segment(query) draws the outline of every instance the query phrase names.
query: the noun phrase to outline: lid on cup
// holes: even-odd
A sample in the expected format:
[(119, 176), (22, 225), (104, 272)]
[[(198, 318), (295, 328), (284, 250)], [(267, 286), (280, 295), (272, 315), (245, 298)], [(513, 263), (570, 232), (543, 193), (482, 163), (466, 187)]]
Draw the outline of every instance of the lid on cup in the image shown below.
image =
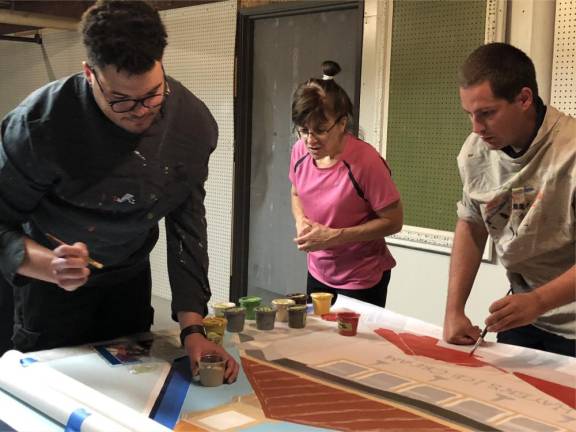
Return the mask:
[(285, 298), (280, 298), (272, 300), (272, 304), (275, 305), (284, 305), (286, 306), (295, 305), (295, 301), (293, 299)]
[(305, 293), (293, 293), (285, 295), (287, 296), (285, 297), (289, 298), (300, 298), (305, 297), (308, 295)]
[(245, 308), (241, 307), (232, 307), (234, 308), (229, 308), (224, 311), (225, 316), (230, 314), (230, 315), (234, 314), (245, 313)]
[(340, 319), (353, 319), (361, 317), (359, 316), (361, 315), (355, 312), (338, 312), (337, 314), (337, 318)]
[(262, 305), (261, 306), (257, 306), (254, 310), (257, 312), (274, 312), (275, 310), (276, 309), (272, 309), (270, 306)]
[(236, 304), (232, 302), (222, 302), (220, 303), (214, 304), (212, 307), (215, 309), (224, 309), (231, 308), (236, 306)]
[(208, 316), (203, 319), (203, 325), (206, 326), (212, 326), (217, 325), (215, 326), (222, 325), (226, 325), (227, 321), (225, 318), (219, 317)]
[(295, 312), (302, 311), (306, 311), (307, 309), (307, 305), (296, 305), (288, 307), (288, 311), (297, 311)]
[(313, 292), (315, 293), (311, 293), (310, 295), (312, 298), (321, 299), (331, 299), (333, 296), (333, 294), (325, 292)]
[(262, 298), (257, 296), (248, 296), (244, 297), (241, 297), (239, 300), (240, 304), (259, 303), (262, 301)]

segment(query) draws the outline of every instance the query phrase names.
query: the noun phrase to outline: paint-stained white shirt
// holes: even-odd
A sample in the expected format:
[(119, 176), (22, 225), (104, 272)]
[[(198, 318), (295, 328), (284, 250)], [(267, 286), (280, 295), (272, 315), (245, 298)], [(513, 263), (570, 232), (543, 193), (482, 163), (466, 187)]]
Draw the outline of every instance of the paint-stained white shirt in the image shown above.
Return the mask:
[[(458, 157), (458, 164), (463, 184), (463, 198), (458, 204), (458, 217), (471, 222), (484, 224), (494, 242), (498, 257), (507, 270), (510, 283), (514, 293), (531, 291), (559, 276), (576, 263), (576, 119), (561, 113), (553, 107), (548, 107), (543, 123), (526, 153), (516, 159), (501, 151), (490, 150), (478, 135), (473, 132), (466, 140)], [(534, 325), (544, 330), (572, 339), (576, 339), (576, 304), (574, 302), (548, 312), (535, 321)]]

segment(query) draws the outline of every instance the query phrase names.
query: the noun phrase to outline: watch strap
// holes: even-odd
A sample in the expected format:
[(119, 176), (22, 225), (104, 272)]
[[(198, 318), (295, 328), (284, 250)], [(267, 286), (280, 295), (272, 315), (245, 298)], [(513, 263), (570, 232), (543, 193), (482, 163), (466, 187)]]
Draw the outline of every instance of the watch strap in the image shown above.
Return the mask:
[(191, 334), (195, 333), (199, 333), (206, 338), (206, 332), (204, 326), (195, 324), (193, 325), (189, 325), (182, 329), (180, 333), (180, 337), (181, 345), (184, 346), (184, 342), (186, 337)]

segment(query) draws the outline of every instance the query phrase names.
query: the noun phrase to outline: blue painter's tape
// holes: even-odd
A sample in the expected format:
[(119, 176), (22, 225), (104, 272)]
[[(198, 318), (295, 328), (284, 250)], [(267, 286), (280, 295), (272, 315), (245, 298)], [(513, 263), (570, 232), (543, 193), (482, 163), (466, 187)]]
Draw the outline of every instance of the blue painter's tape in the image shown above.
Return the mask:
[(79, 408), (72, 412), (68, 419), (68, 421), (65, 427), (65, 432), (81, 432), (81, 426), (83, 422), (87, 417), (91, 415), (91, 413), (82, 408)]
[(174, 428), (180, 416), (181, 410), (189, 388), (191, 380), (192, 380), (188, 355), (174, 361), (170, 372), (167, 378), (163, 388), (150, 415), (152, 419), (170, 429)]
[(37, 362), (37, 360), (33, 358), (29, 357), (25, 357), (27, 358), (20, 359), (20, 362), (23, 367), (25, 367)]

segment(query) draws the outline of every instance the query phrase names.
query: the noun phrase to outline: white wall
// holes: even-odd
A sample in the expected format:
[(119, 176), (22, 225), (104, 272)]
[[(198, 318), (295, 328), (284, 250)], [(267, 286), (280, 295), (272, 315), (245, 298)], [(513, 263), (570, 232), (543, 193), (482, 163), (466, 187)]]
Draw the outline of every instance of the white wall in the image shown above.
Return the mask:
[[(398, 264), (393, 271), (388, 291), (387, 309), (442, 326), (447, 290), (450, 256), (442, 254), (390, 245), (390, 249)], [(390, 48), (391, 2), (378, 0), (366, 0), (360, 123), (360, 127), (366, 140), (375, 146), (385, 156), (385, 140), (386, 134), (385, 113), (387, 72), (383, 54)], [(533, 58), (537, 71), (540, 86), (545, 102), (549, 99), (554, 23), (554, 0), (512, 0), (508, 4), (505, 41), (516, 45)], [(482, 327), (490, 304), (504, 295), (509, 289), (505, 271), (501, 265), (482, 262), (466, 309), (468, 315), (474, 323)]]

